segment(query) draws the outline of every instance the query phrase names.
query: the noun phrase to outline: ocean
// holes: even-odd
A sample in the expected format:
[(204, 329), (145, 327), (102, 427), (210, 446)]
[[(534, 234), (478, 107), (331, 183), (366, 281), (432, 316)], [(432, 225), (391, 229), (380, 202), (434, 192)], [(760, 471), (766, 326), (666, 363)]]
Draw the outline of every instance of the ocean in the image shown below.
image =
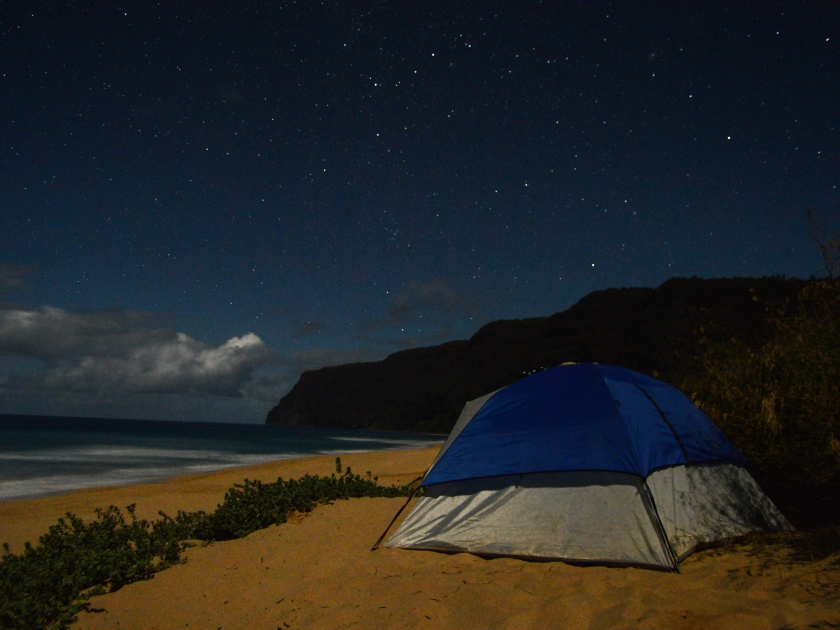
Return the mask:
[(0, 501), (52, 495), (82, 488), (138, 484), (179, 475), (205, 472), (289, 458), (370, 451), (422, 448), (442, 443), (446, 436), (439, 435), (198, 422), (178, 422), (110, 419), (0, 415)]

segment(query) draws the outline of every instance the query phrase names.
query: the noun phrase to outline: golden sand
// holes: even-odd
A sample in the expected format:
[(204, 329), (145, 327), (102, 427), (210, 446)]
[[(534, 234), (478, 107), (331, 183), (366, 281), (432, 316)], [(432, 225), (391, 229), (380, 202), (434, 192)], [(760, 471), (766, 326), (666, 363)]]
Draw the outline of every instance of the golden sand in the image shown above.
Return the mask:
[[(681, 575), (632, 568), (578, 567), (558, 562), (541, 563), (392, 549), (369, 550), (405, 499), (354, 499), (316, 508), (312, 513), (237, 540), (188, 549), (186, 563), (92, 601), (94, 612), (81, 614), (77, 628), (151, 629), (398, 628), (665, 628), (681, 629), (730, 628), (840, 628), (840, 556), (801, 565), (789, 561), (783, 549), (759, 558), (750, 547), (696, 553), (683, 563)], [(33, 540), (68, 509), (88, 518), (96, 506), (137, 504), (138, 517), (154, 518), (158, 511), (213, 509), (229, 486), (246, 478), (267, 480), (335, 472), (333, 456), (276, 462), (139, 486), (79, 491), (57, 497), (0, 503), (0, 541), (7, 540), (18, 549), (24, 540)], [(424, 473), (437, 449), (341, 455), (344, 463), (363, 475), (368, 469), (384, 483), (404, 483)]]

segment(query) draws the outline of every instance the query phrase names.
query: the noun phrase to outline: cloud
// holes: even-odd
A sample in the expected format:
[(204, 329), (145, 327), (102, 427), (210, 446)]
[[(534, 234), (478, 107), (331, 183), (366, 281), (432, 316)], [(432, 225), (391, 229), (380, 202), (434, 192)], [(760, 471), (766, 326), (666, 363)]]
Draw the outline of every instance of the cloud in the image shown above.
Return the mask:
[(387, 312), (384, 317), (357, 323), (356, 327), (362, 334), (356, 335), (356, 340), (363, 343), (400, 348), (411, 348), (440, 342), (451, 339), (456, 329), (462, 326), (468, 318), (479, 312), (478, 301), (460, 294), (440, 279), (429, 282), (412, 281), (408, 283), (405, 291), (392, 297), (389, 303)]
[[(6, 412), (38, 413), (170, 419), (260, 420), (262, 415), (293, 387), (303, 372), (329, 366), (380, 360), (395, 350), (448, 340), (475, 311), (474, 301), (457, 293), (442, 281), (408, 283), (403, 293), (393, 296), (383, 317), (359, 325), (357, 341), (361, 347), (348, 349), (320, 348), (275, 353), (254, 333), (243, 334), (218, 345), (204, 343), (166, 326), (157, 314), (113, 308), (84, 312), (72, 312), (51, 306), (31, 307), (0, 302), (0, 394)], [(310, 338), (328, 329), (321, 321), (292, 321), (295, 338)]]
[(273, 356), (260, 338), (252, 333), (232, 338), (216, 348), (170, 329), (145, 327), (155, 317), (150, 314), (119, 309), (112, 309), (83, 313), (74, 313), (47, 306), (32, 309), (13, 305), (1, 305), (0, 310), (0, 353), (40, 359), (43, 363), (43, 368), (23, 375), (14, 373), (0, 378), (0, 387), (8, 389), (37, 389), (53, 391), (159, 394), (198, 394), (239, 397), (248, 395), (246, 387), (256, 368), (271, 361)]
[(12, 304), (0, 304), (0, 354), (14, 354), (38, 358), (48, 362), (85, 356), (92, 357), (126, 357), (139, 347), (166, 343), (177, 339), (177, 332), (165, 329), (151, 329), (143, 327), (157, 319), (153, 314), (116, 308), (90, 312), (73, 313), (55, 307), (45, 306), (32, 309)]
[(33, 268), (29, 266), (0, 263), (0, 291), (20, 286), (24, 277), (33, 271)]
[(413, 281), (408, 283), (405, 291), (392, 297), (385, 317), (381, 319), (360, 323), (359, 327), (364, 330), (376, 330), (403, 323), (417, 316), (428, 316), (428, 314), (437, 314), (438, 318), (432, 318), (433, 323), (440, 325), (439, 315), (453, 316), (467, 314), (477, 310), (473, 300), (460, 295), (440, 279), (429, 282)]

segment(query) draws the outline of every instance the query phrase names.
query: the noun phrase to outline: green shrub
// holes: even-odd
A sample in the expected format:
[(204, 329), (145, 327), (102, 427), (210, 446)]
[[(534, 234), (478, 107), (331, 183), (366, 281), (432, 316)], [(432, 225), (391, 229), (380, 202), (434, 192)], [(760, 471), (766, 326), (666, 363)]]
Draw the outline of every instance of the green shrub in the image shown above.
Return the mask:
[(37, 545), (26, 544), (22, 554), (12, 554), (6, 543), (0, 562), (0, 628), (6, 630), (65, 629), (75, 620), (79, 611), (87, 609), (89, 597), (116, 590), (129, 583), (149, 578), (155, 573), (182, 561), (181, 553), (188, 545), (187, 540), (219, 541), (242, 537), (273, 524), (284, 523), (289, 512), (309, 512), (317, 505), (354, 497), (388, 497), (409, 496), (413, 484), (384, 487), (372, 480), (353, 475), (349, 469), (339, 477), (305, 476), (299, 479), (269, 483), (248, 480), (228, 490), (223, 501), (212, 513), (179, 511), (174, 518), (162, 513), (160, 519), (152, 522), (136, 519), (133, 505), (127, 507), (129, 521), (116, 506), (96, 510), (96, 518), (88, 523), (69, 513), (40, 538)]
[[(407, 496), (410, 492), (410, 486), (394, 487), (384, 487), (375, 482), (353, 474), (349, 469), (341, 476), (322, 477), (307, 475), (298, 479), (285, 481), (281, 478), (273, 483), (245, 480), (244, 484), (237, 484), (227, 492), (223, 501), (211, 515), (200, 512), (189, 514), (179, 512), (175, 519), (171, 519), (174, 527), (187, 527), (178, 533), (185, 539), (194, 539), (220, 541), (243, 537), (254, 531), (276, 524), (284, 523), (288, 514), (294, 512), (309, 512), (318, 504), (330, 503), (336, 500), (363, 497), (390, 497)], [(162, 514), (163, 519), (169, 518)]]
[(29, 629), (51, 627), (62, 628), (75, 619), (76, 613), (86, 607), (85, 600), (93, 595), (120, 588), (126, 584), (148, 578), (154, 573), (179, 562), (183, 544), (179, 541), (160, 537), (146, 520), (136, 520), (133, 505), (126, 507), (131, 520), (127, 523), (119, 508), (96, 509), (96, 519), (89, 523), (69, 513), (40, 538), (37, 547), (27, 543), (21, 555), (12, 554), (6, 544), (0, 564), (0, 627)]

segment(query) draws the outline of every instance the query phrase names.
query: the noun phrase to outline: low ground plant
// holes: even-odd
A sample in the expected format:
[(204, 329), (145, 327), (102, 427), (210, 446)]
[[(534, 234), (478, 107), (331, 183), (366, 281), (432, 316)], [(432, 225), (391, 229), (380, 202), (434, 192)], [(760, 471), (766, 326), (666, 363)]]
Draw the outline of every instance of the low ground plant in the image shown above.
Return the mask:
[(352, 473), (349, 467), (339, 476), (324, 477), (307, 475), (301, 478), (267, 483), (249, 480), (230, 488), (214, 512), (179, 512), (173, 517), (160, 512), (160, 518), (152, 522), (136, 518), (134, 504), (126, 508), (127, 516), (116, 506), (96, 510), (96, 517), (88, 523), (69, 512), (33, 545), (27, 543), (22, 553), (13, 554), (6, 543), (0, 563), (0, 628), (6, 630), (65, 629), (76, 620), (80, 611), (89, 609), (89, 597), (117, 590), (127, 584), (149, 578), (157, 572), (183, 561), (182, 552), (195, 540), (210, 542), (240, 538), (270, 525), (284, 523), (291, 512), (308, 512), (318, 505), (356, 497), (406, 497), (412, 492), (413, 484), (382, 487), (374, 477), (366, 479)]

